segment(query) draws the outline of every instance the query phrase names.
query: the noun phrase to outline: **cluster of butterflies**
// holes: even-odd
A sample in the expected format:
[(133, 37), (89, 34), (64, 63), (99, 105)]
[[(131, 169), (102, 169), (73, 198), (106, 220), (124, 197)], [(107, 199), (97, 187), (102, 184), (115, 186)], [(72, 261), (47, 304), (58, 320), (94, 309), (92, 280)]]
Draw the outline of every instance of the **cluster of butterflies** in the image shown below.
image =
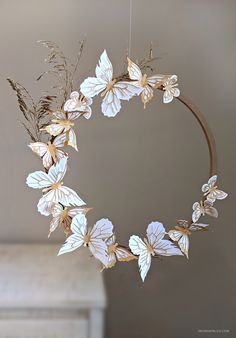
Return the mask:
[[(73, 251), (82, 246), (87, 246), (93, 256), (101, 262), (104, 268), (111, 268), (119, 261), (129, 261), (137, 259), (141, 277), (143, 282), (150, 268), (152, 257), (179, 255), (188, 257), (189, 243), (189, 235), (193, 232), (205, 229), (209, 224), (196, 223), (200, 217), (206, 214), (214, 217), (218, 217), (218, 211), (212, 206), (216, 199), (224, 199), (228, 195), (216, 187), (217, 175), (211, 177), (207, 184), (203, 184), (204, 200), (193, 204), (192, 222), (178, 219), (176, 228), (167, 232), (162, 223), (157, 221), (149, 224), (146, 232), (146, 236), (144, 240), (135, 235), (131, 236), (129, 242), (129, 248), (118, 244), (113, 229), (112, 221), (104, 218), (98, 221), (92, 226), (87, 224), (87, 214), (92, 208), (85, 207), (86, 203), (81, 199), (75, 191), (63, 184), (63, 179), (67, 170), (68, 155), (64, 149), (68, 145), (78, 151), (76, 136), (74, 129), (74, 121), (82, 117), (89, 119), (92, 114), (91, 106), (93, 97), (100, 93), (103, 98), (102, 105), (102, 111), (105, 116), (113, 117), (121, 110), (121, 100), (127, 100), (136, 95), (140, 95), (144, 106), (152, 99), (154, 89), (162, 87), (164, 93), (163, 102), (168, 103), (181, 94), (177, 86), (177, 75), (154, 75), (149, 77), (145, 74), (143, 75), (138, 65), (128, 59), (128, 73), (131, 81), (118, 81), (113, 78), (113, 68), (105, 50), (103, 51), (96, 69), (96, 77), (90, 77), (84, 80), (80, 87), (81, 94), (74, 90), (64, 105), (63, 110), (49, 111), (52, 117), (51, 123), (43, 129), (50, 135), (50, 139), (47, 143), (39, 142), (32, 142), (29, 146), (42, 160), (45, 171), (37, 171), (28, 175), (26, 182), (29, 187), (42, 190), (42, 195), (37, 206), (40, 213), (51, 218), (49, 235), (59, 227), (62, 227), (67, 237), (58, 254), (59, 255)], [(174, 242), (178, 243), (177, 247)], [(165, 238), (167, 234), (169, 238)]]
[(227, 193), (223, 191), (218, 189), (216, 185), (217, 179), (217, 175), (210, 177), (207, 183), (202, 186), (202, 191), (204, 194), (204, 199), (199, 202), (195, 202), (192, 207), (193, 211), (192, 216), (192, 222), (184, 220), (178, 220), (174, 230), (170, 230), (168, 233), (169, 237), (174, 241), (177, 242), (181, 250), (186, 256), (188, 259), (189, 243), (189, 237), (191, 234), (193, 232), (205, 230), (210, 225), (202, 223), (197, 223), (201, 216), (209, 215), (216, 218), (218, 217), (218, 213), (217, 209), (213, 207), (213, 203), (217, 200), (221, 200), (225, 199), (228, 195)]
[(145, 108), (147, 103), (153, 98), (154, 90), (161, 87), (164, 91), (163, 100), (164, 103), (170, 103), (174, 97), (178, 97), (180, 94), (180, 90), (176, 87), (178, 86), (177, 81), (178, 79), (176, 75), (165, 75), (159, 74), (147, 77), (147, 74), (142, 74), (140, 67), (128, 58), (128, 67), (127, 69), (130, 81), (120, 81), (114, 78), (113, 77), (113, 67), (107, 54), (106, 50), (104, 50), (100, 57), (99, 62), (95, 70), (96, 77), (88, 77), (80, 86), (81, 93), (86, 97), (92, 98), (100, 93), (103, 98), (101, 108), (103, 114), (108, 117), (115, 117), (121, 108), (121, 100), (129, 100), (134, 96), (140, 95)]

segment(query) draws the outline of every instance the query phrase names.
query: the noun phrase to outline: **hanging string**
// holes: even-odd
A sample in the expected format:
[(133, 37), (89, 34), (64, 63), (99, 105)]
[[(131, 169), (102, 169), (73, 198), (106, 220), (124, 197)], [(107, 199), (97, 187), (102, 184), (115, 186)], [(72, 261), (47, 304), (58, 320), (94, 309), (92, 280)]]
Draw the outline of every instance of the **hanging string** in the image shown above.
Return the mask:
[(132, 6), (133, 8), (132, 0), (130, 0), (129, 3), (130, 7), (129, 5), (129, 34), (128, 49), (128, 56), (131, 57), (131, 48), (132, 32), (132, 8), (133, 10)]

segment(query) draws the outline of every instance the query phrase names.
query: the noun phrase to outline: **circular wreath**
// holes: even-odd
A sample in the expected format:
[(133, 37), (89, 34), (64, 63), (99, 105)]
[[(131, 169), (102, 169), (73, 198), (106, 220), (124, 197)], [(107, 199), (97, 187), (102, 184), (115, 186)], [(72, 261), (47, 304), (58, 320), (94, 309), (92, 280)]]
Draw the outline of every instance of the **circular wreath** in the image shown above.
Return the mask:
[[(42, 190), (42, 196), (38, 203), (38, 210), (42, 215), (51, 216), (49, 235), (59, 227), (63, 229), (67, 237), (58, 254), (59, 255), (73, 251), (84, 245), (89, 249), (93, 256), (102, 263), (103, 268), (112, 268), (117, 261), (126, 262), (137, 259), (141, 277), (143, 282), (150, 268), (152, 257), (179, 255), (188, 257), (189, 245), (189, 237), (192, 233), (206, 230), (209, 225), (204, 223), (199, 223), (200, 218), (207, 215), (218, 218), (218, 212), (213, 205), (216, 200), (222, 200), (228, 195), (216, 186), (217, 177), (216, 172), (216, 152), (214, 140), (210, 129), (205, 119), (199, 110), (188, 99), (181, 95), (178, 87), (176, 75), (153, 74), (153, 68), (149, 65), (154, 59), (151, 52), (148, 59), (134, 62), (127, 58), (127, 71), (118, 76), (113, 77), (113, 68), (106, 51), (102, 53), (95, 71), (95, 77), (87, 77), (80, 86), (80, 91), (74, 91), (73, 81), (83, 49), (82, 41), (76, 63), (71, 65), (72, 71), (68, 66), (68, 60), (61, 51), (54, 43), (47, 41), (42, 41), (49, 49), (49, 56), (47, 60), (51, 68), (37, 79), (40, 80), (45, 73), (57, 74), (64, 85), (56, 87), (57, 95), (43, 95), (36, 104), (27, 90), (18, 83), (8, 79), (12, 87), (16, 91), (19, 105), (25, 119), (24, 125), (33, 142), (28, 145), (42, 160), (44, 171), (37, 171), (28, 175), (26, 182), (29, 187)], [(92, 114), (92, 98), (101, 93), (102, 100), (101, 109), (104, 116), (115, 117), (121, 109), (121, 101), (127, 101), (136, 96), (140, 96), (145, 108), (147, 104), (152, 98), (157, 89), (163, 94), (163, 103), (170, 103), (175, 97), (190, 109), (202, 127), (208, 143), (210, 156), (210, 177), (207, 183), (202, 186), (203, 197), (201, 201), (193, 203), (191, 220), (179, 219), (174, 229), (166, 231), (162, 223), (155, 221), (149, 224), (146, 231), (146, 238), (142, 239), (136, 235), (132, 235), (129, 240), (129, 246), (122, 246), (116, 239), (112, 222), (105, 218), (98, 220), (93, 226), (87, 223), (87, 213), (91, 210), (75, 191), (63, 184), (63, 179), (67, 170), (68, 155), (65, 150), (68, 145), (78, 151), (74, 126), (75, 120), (83, 117), (89, 120)], [(62, 99), (62, 103), (58, 105), (58, 95)], [(57, 107), (51, 108), (56, 103)], [(151, 74), (147, 75), (148, 70)]]

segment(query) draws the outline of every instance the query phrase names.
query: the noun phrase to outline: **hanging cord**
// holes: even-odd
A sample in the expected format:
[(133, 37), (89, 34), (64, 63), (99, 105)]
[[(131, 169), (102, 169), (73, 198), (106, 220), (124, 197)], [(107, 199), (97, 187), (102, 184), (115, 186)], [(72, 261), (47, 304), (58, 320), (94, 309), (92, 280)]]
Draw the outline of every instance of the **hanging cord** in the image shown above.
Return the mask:
[(133, 7), (132, 0), (130, 0), (129, 3), (129, 34), (128, 49), (128, 56), (131, 57), (131, 50), (132, 34), (132, 11)]

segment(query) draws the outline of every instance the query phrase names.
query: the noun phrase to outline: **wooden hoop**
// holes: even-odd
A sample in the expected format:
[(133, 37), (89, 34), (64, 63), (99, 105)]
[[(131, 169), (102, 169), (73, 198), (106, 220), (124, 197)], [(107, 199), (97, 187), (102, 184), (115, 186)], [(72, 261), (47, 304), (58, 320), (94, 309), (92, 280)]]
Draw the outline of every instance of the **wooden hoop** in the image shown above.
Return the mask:
[(202, 113), (196, 105), (187, 97), (183, 95), (180, 95), (180, 96), (176, 98), (185, 105), (192, 113), (200, 125), (203, 132), (207, 141), (209, 154), (210, 158), (210, 163), (209, 178), (217, 173), (217, 156), (216, 145), (214, 137), (212, 132), (209, 126), (207, 121)]

